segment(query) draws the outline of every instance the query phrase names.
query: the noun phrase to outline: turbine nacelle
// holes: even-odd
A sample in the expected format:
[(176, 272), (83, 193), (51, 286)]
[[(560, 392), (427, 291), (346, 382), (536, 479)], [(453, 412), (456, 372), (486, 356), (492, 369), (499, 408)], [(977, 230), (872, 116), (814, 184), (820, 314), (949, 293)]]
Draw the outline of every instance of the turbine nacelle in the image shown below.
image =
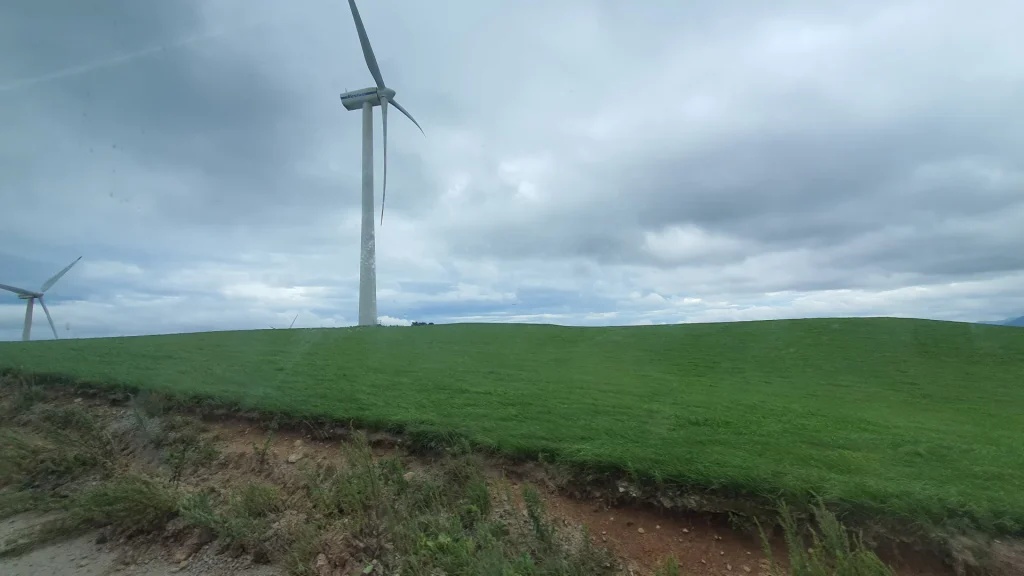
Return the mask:
[(381, 97), (385, 98), (390, 101), (393, 99), (396, 93), (393, 89), (387, 88), (367, 88), (348, 92), (340, 95), (341, 100), (345, 108), (350, 111), (360, 110), (365, 103), (369, 103), (372, 107), (381, 105)]

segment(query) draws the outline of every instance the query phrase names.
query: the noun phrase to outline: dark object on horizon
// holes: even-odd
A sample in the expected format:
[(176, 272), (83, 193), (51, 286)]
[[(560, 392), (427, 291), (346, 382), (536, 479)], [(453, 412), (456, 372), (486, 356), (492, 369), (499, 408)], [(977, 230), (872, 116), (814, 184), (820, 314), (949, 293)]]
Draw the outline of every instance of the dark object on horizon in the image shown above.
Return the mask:
[[(413, 321), (410, 326), (418, 326), (433, 325), (433, 322), (427, 322)], [(378, 321), (376, 326), (383, 327), (405, 327), (404, 325), (398, 324), (386, 325)]]

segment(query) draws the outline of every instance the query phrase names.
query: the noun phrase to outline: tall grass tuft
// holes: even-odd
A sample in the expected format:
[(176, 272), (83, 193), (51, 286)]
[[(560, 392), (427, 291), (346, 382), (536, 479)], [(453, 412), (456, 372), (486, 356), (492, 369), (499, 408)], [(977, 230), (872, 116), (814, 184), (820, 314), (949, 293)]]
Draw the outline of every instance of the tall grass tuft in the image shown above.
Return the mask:
[(772, 576), (895, 576), (894, 572), (879, 559), (876, 554), (866, 548), (860, 536), (851, 537), (850, 533), (830, 510), (820, 503), (814, 509), (815, 526), (808, 526), (809, 546), (791, 510), (784, 504), (780, 506), (779, 520), (782, 527), (789, 558), (788, 572), (776, 563), (767, 537), (759, 525), (763, 549), (770, 562), (770, 572)]

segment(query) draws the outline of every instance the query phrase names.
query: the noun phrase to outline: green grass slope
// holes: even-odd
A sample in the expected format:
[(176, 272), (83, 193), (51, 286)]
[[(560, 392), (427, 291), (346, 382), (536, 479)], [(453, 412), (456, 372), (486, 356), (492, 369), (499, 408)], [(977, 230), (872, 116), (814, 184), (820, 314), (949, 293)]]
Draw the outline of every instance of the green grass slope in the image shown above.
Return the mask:
[(0, 344), (0, 366), (35, 372), (61, 373), (93, 381), (122, 382), (154, 390), (204, 395), (263, 409), (354, 420), (371, 425), (404, 425), (463, 434), (474, 442), (517, 454), (547, 453), (574, 462), (631, 470), (645, 476), (729, 493), (799, 498), (811, 492), (868, 513), (934, 522), (965, 518), (987, 529), (1019, 531), (1024, 523), (1024, 330), (999, 326), (883, 318), (877, 319), (828, 319), (643, 327), (577, 328), (529, 325), (452, 325), (383, 329), (276, 330)]

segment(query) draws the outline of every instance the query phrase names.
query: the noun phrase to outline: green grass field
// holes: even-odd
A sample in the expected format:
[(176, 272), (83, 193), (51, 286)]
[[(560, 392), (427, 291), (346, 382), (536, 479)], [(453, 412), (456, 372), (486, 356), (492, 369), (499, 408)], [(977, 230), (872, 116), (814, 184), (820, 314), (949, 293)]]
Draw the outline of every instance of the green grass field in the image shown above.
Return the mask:
[(380, 329), (277, 330), (0, 344), (0, 366), (210, 397), (274, 411), (348, 419), (372, 426), (411, 426), (435, 432), (454, 431), (481, 445), (520, 455), (547, 454), (570, 462), (631, 470), (643, 476), (730, 494), (805, 499), (812, 491), (829, 502), (874, 515), (935, 523), (964, 518), (989, 531), (1024, 530), (1024, 329), (903, 319), (823, 319), (647, 327), (579, 328), (527, 325), (449, 325)]

